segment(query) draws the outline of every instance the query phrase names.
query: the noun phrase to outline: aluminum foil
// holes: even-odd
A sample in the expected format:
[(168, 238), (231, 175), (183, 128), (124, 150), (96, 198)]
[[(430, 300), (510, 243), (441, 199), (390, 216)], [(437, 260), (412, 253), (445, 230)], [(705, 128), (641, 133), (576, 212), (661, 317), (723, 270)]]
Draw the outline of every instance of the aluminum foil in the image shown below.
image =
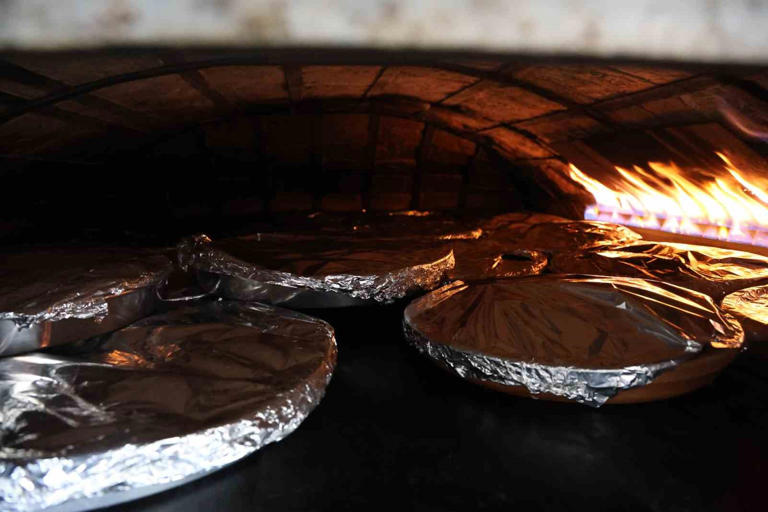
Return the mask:
[(71, 318), (86, 318), (103, 317), (108, 313), (107, 298), (164, 282), (171, 270), (171, 262), (165, 255), (145, 251), (106, 249), (96, 249), (91, 251), (74, 251), (52, 250), (48, 251), (6, 254), (0, 256), (0, 319), (13, 321), (25, 326), (44, 321), (54, 321)]
[(571, 222), (571, 220), (554, 215), (549, 214), (526, 212), (512, 212), (494, 216), (484, 220), (478, 224), (486, 235), (500, 234), (521, 236), (534, 225), (543, 223), (564, 222)]
[[(355, 240), (331, 237), (294, 237), (290, 235), (258, 234), (253, 236), (227, 239), (215, 242), (204, 234), (184, 240), (178, 247), (179, 264), (183, 267), (219, 277), (210, 288), (235, 294), (227, 297), (244, 300), (256, 300), (279, 304), (295, 299), (299, 294), (320, 292), (332, 302), (342, 296), (363, 301), (389, 302), (417, 291), (433, 289), (441, 283), (455, 263), (450, 244), (427, 241), (404, 243), (400, 241), (375, 239)], [(321, 299), (315, 307), (324, 306)]]
[(190, 480), (233, 462), (291, 433), (320, 401), (335, 365), (336, 347), (332, 328), (325, 322), (298, 313), (257, 304), (215, 302), (148, 318), (100, 339), (69, 346), (64, 354), (37, 353), (0, 360), (0, 416), (2, 423), (0, 446), (0, 509), (8, 511), (30, 511), (58, 505), (82, 509), (110, 504)]
[(732, 292), (768, 281), (768, 258), (745, 252), (706, 246), (671, 243), (637, 241), (583, 252), (571, 251), (554, 255), (550, 260), (549, 271), (556, 273), (574, 273), (637, 277), (661, 280), (705, 293), (717, 300)]
[(768, 286), (758, 286), (745, 289), (732, 293), (724, 298), (721, 305), (723, 309), (738, 319), (744, 329), (747, 343), (754, 347), (758, 344), (762, 346), (768, 345)]
[[(559, 221), (539, 223), (532, 226), (521, 235), (513, 232), (515, 245), (522, 248), (552, 252), (572, 251), (578, 249), (591, 249), (635, 241), (642, 239), (641, 235), (623, 226), (597, 221)], [(493, 236), (497, 238), (509, 239), (508, 230), (495, 231)]]
[(0, 255), (0, 355), (11, 355), (101, 334), (124, 326), (151, 313), (155, 306), (156, 288), (164, 284), (171, 270), (171, 260), (158, 252), (109, 249), (97, 249), (89, 251), (75, 251), (55, 250)]
[(404, 324), (406, 337), (417, 349), (459, 376), (511, 386), (523, 386), (533, 395), (547, 393), (592, 406), (600, 406), (621, 390), (646, 385), (660, 374), (706, 350), (739, 348), (743, 341), (743, 331), (736, 320), (724, 313), (706, 295), (671, 285), (638, 279), (589, 276), (540, 276), (520, 279), (502, 279), (472, 284), (457, 282), (441, 288), (413, 301), (405, 310)]
[(452, 243), (455, 260), (455, 267), (449, 271), (449, 278), (453, 280), (461, 280), (467, 282), (497, 277), (521, 277), (541, 274), (547, 266), (548, 260), (547, 256), (544, 252), (522, 249), (510, 248), (505, 244), (489, 239), (481, 239), (479, 240), (460, 240)]

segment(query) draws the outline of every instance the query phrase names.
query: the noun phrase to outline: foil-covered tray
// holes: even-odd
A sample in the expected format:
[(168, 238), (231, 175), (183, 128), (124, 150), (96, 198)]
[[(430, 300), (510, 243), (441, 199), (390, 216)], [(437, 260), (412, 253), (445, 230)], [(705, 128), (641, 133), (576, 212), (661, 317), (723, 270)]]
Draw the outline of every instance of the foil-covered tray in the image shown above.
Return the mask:
[[(512, 240), (514, 244), (522, 248), (551, 252), (556, 252), (591, 249), (636, 241), (642, 239), (641, 235), (624, 226), (598, 221), (559, 221), (534, 224), (522, 234), (518, 235)], [(508, 231), (497, 231), (493, 236), (500, 238), (509, 239)]]
[(332, 328), (325, 322), (297, 313), (265, 305), (224, 302), (212, 302), (150, 317), (111, 334), (60, 348), (58, 353), (36, 353), (0, 359), (0, 507), (4, 511), (29, 511), (50, 508), (77, 510), (109, 505), (158, 491), (197, 478), (233, 462), (293, 432), (321, 399), (336, 362), (336, 345)]
[(215, 242), (203, 234), (180, 242), (178, 249), (179, 262), (182, 268), (191, 268), (199, 273), (201, 286), (205, 289), (231, 299), (252, 300), (295, 307), (338, 307), (375, 302), (389, 302), (418, 291), (432, 289), (440, 285), (454, 265), (454, 256), (449, 244), (413, 240), (409, 242), (366, 238), (359, 240), (326, 236), (316, 237), (270, 234), (258, 234), (253, 236), (225, 239)]
[(479, 223), (479, 227), (483, 230), (483, 234), (490, 236), (496, 235), (513, 236), (521, 236), (534, 225), (544, 223), (571, 222), (572, 220), (562, 217), (550, 214), (530, 212), (510, 212), (484, 219)]
[(755, 254), (723, 248), (673, 243), (637, 241), (584, 251), (570, 251), (557, 254), (550, 258), (549, 271), (553, 273), (575, 273), (648, 278), (661, 280), (705, 293), (718, 300), (737, 290), (768, 282), (768, 258)]
[(768, 286), (758, 286), (740, 290), (726, 296), (721, 303), (723, 309), (738, 319), (744, 329), (746, 341), (750, 348), (758, 349), (762, 352), (768, 352)]
[(163, 286), (172, 268), (171, 260), (159, 252), (125, 249), (93, 249), (89, 250), (53, 250), (0, 255), (0, 356), (16, 354), (87, 338), (123, 327), (151, 313), (155, 309), (158, 288)]
[(706, 295), (671, 285), (639, 279), (590, 276), (538, 276), (529, 278), (492, 280), (471, 284), (458, 282), (447, 285), (413, 301), (405, 310), (404, 325), (406, 337), (415, 348), (453, 373), (470, 380), (523, 388), (533, 396), (545, 394), (598, 407), (621, 391), (647, 385), (659, 375), (705, 351), (738, 349), (743, 341), (743, 331), (736, 320), (724, 313)]

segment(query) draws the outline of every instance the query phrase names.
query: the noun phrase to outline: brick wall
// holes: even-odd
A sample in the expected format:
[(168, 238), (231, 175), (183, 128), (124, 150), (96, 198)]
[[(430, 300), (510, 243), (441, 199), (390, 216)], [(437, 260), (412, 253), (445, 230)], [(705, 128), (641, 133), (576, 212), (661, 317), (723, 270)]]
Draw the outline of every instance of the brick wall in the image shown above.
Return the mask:
[[(134, 179), (165, 188), (165, 210), (176, 216), (226, 218), (276, 212), (317, 210), (498, 209), (534, 208), (565, 213), (576, 212), (589, 197), (567, 177), (567, 160), (597, 175), (614, 164), (668, 157), (699, 166), (720, 149), (756, 172), (766, 172), (766, 142), (743, 129), (768, 125), (765, 70), (627, 65), (619, 63), (556, 64), (525, 61), (418, 60), (410, 63), (404, 54), (395, 62), (375, 62), (376, 58), (306, 56), (261, 52), (257, 55), (220, 52), (147, 51), (128, 54), (93, 53), (79, 55), (9, 54), (0, 59), (0, 157), (22, 187), (26, 175), (32, 184), (38, 167), (63, 162), (75, 184), (81, 169), (97, 169), (104, 175), (128, 171)], [(89, 197), (80, 187), (71, 189), (71, 197)]]

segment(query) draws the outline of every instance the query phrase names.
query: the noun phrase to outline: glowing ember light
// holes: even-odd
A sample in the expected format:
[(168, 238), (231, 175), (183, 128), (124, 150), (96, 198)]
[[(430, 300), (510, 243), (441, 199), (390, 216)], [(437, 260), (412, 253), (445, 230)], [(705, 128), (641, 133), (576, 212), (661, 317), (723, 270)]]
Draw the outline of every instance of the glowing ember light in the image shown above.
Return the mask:
[(634, 165), (632, 170), (615, 167), (618, 174), (611, 182), (616, 184), (607, 185), (587, 175), (571, 163), (569, 176), (593, 195), (595, 203), (586, 208), (584, 216), (589, 220), (598, 220), (677, 233), (768, 247), (768, 192), (753, 179), (748, 179), (724, 154), (716, 153), (723, 162), (723, 172), (714, 178), (702, 183), (692, 180), (674, 163), (648, 162), (648, 170)]

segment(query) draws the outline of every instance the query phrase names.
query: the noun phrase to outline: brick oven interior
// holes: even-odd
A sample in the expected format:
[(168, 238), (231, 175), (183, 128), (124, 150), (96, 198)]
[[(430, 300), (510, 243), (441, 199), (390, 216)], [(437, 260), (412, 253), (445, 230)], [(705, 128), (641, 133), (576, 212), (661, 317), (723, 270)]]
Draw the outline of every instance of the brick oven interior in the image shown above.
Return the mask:
[[(568, 176), (569, 163), (595, 177), (608, 177), (616, 164), (629, 167), (652, 160), (675, 162), (695, 177), (718, 163), (717, 150), (746, 172), (768, 178), (768, 70), (743, 64), (410, 51), (321, 49), (219, 50), (130, 48), (75, 52), (5, 51), (0, 57), (0, 178), (2, 185), (0, 243), (2, 247), (120, 245), (170, 247), (189, 234), (234, 235), (272, 227), (285, 228), (313, 213), (432, 211), (468, 217), (529, 210), (580, 220), (593, 197)], [(754, 355), (739, 358), (714, 384), (683, 399), (600, 409), (515, 398), (470, 386), (421, 359), (402, 341), (402, 303), (380, 307), (310, 311), (334, 325), (339, 343), (339, 364), (324, 401), (293, 436), (202, 480), (126, 505), (120, 510), (356, 510), (373, 504), (395, 510), (508, 510), (511, 503), (533, 510), (746, 510), (763, 501), (768, 462), (765, 358)]]
[(568, 177), (568, 162), (598, 177), (615, 165), (629, 166), (651, 160), (670, 161), (695, 170), (716, 164), (715, 150), (723, 152), (743, 170), (765, 174), (766, 141), (748, 129), (768, 123), (765, 69), (746, 66), (702, 65), (592, 60), (583, 61), (395, 52), (270, 50), (262, 51), (114, 50), (79, 53), (7, 52), (0, 62), (0, 155), (5, 190), (0, 241), (6, 245), (62, 240), (174, 243), (177, 236), (203, 230), (221, 234), (280, 217), (315, 212), (426, 210), (468, 214), (533, 210), (579, 219), (591, 196)]

